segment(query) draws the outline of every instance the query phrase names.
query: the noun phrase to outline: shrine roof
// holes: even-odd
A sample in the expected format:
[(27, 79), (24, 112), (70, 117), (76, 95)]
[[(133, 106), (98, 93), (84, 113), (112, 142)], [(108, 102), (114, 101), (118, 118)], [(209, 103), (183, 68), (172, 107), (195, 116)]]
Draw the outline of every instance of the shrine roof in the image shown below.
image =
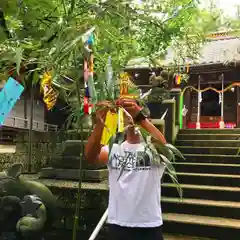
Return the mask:
[[(240, 38), (223, 38), (225, 39), (213, 40), (207, 41), (200, 50), (199, 53), (199, 57), (195, 59), (185, 59), (185, 63), (183, 61), (177, 64), (181, 65), (188, 63), (191, 65), (215, 64), (220, 64), (229, 62), (233, 62), (240, 61)], [(175, 54), (173, 49), (169, 48), (166, 56), (162, 63), (166, 66), (173, 65), (174, 65), (174, 62)]]
[[(187, 62), (192, 67), (196, 66), (209, 65), (216, 65), (228, 63), (240, 62), (240, 30), (233, 31), (225, 31), (212, 33), (206, 36), (206, 42), (202, 46), (199, 51), (198, 57), (194, 59), (186, 58), (176, 63), (177, 55), (173, 48), (169, 47), (164, 57), (160, 60), (158, 60), (158, 65), (165, 67), (173, 67), (177, 65), (179, 66), (183, 65), (184, 66)], [(149, 58), (136, 58), (128, 62), (126, 69), (138, 69), (149, 68), (153, 67)]]

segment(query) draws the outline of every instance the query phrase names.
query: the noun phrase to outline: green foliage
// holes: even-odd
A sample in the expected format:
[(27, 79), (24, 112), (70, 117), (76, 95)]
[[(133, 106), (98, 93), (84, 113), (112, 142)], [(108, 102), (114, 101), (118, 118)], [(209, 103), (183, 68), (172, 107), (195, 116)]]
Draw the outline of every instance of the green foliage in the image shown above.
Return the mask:
[[(36, 62), (41, 70), (52, 67), (57, 77), (62, 74), (69, 75), (76, 80), (81, 75), (77, 70), (82, 70), (82, 47), (81, 36), (89, 29), (94, 26), (95, 28), (96, 39), (94, 51), (95, 57), (95, 71), (98, 77), (105, 67), (108, 60), (108, 56), (111, 56), (114, 73), (118, 73), (126, 64), (132, 58), (138, 56), (149, 56), (153, 58), (164, 52), (174, 38), (177, 41), (183, 38), (183, 34), (188, 35), (186, 30), (189, 29), (189, 21), (193, 26), (196, 18), (200, 12), (197, 1), (181, 0), (175, 1), (171, 0), (159, 1), (149, 1), (140, 5), (134, 4), (133, 1), (119, 1), (115, 0), (107, 1), (99, 1), (95, 0), (91, 1), (78, 0), (74, 1), (63, 0), (39, 1), (35, 0), (21, 1), (12, 1), (3, 0), (0, 4), (0, 8), (2, 9), (10, 32), (12, 37), (8, 40), (6, 36), (1, 42), (7, 50), (1, 53), (5, 55), (9, 50), (8, 45), (12, 52), (16, 52), (21, 47), (24, 53), (22, 60)], [(191, 34), (196, 31), (192, 27)], [(202, 18), (206, 18), (207, 12)], [(209, 21), (205, 21), (205, 26)]]
[[(114, 82), (118, 78), (118, 74), (126, 65), (129, 60), (139, 56), (148, 57), (155, 65), (159, 63), (158, 59), (164, 55), (168, 45), (176, 46), (175, 49), (181, 49), (178, 56), (183, 57), (197, 54), (197, 50), (206, 32), (216, 29), (218, 15), (214, 15), (210, 12), (198, 8), (198, 0), (179, 0), (143, 1), (140, 5), (128, 0), (108, 0), (104, 1), (94, 0), (89, 1), (83, 0), (45, 0), (41, 1), (33, 0), (1, 0), (0, 5), (6, 25), (4, 27), (0, 18), (2, 35), (0, 33), (0, 60), (1, 78), (6, 80), (9, 69), (14, 69), (27, 80), (32, 72), (36, 72), (36, 80), (39, 80), (42, 73), (47, 70), (51, 70), (53, 77), (53, 81), (61, 95), (69, 105), (74, 117), (79, 116), (80, 109), (76, 96), (76, 80), (83, 88), (83, 56), (90, 55), (83, 43), (83, 37), (88, 30), (94, 27), (95, 41), (93, 50), (94, 54), (94, 70), (95, 74), (92, 84), (96, 91), (96, 99), (101, 100), (113, 97), (110, 90), (106, 89), (107, 83), (105, 70), (110, 56)], [(179, 43), (187, 47), (179, 47)], [(66, 77), (73, 80), (70, 82)]]

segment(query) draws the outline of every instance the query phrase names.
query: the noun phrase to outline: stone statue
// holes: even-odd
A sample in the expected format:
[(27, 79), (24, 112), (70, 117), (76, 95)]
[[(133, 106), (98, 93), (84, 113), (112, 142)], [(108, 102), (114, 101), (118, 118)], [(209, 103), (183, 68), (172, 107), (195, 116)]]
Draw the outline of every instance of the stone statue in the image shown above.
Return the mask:
[(0, 239), (14, 240), (15, 239), (42, 239), (42, 235), (41, 235), (48, 224), (48, 227), (56, 215), (56, 200), (54, 196), (48, 188), (39, 182), (25, 180), (21, 175), (23, 167), (21, 164), (15, 164), (9, 169), (0, 173)]
[(148, 103), (155, 102), (161, 103), (164, 99), (169, 99), (170, 97), (169, 87), (171, 87), (169, 83), (172, 78), (172, 73), (166, 72), (168, 71), (163, 70), (158, 77), (154, 72), (151, 76), (150, 75), (149, 82), (152, 87), (152, 91), (148, 98)]

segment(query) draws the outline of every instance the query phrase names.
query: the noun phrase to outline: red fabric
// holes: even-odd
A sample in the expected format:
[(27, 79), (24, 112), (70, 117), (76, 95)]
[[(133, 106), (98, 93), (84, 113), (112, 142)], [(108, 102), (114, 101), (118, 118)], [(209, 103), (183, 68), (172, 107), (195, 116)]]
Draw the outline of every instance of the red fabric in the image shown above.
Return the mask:
[(85, 114), (89, 114), (89, 99), (86, 97), (84, 97), (84, 106), (83, 104), (84, 112)]
[(94, 105), (89, 102), (89, 98), (88, 97), (84, 97), (84, 101), (83, 108), (85, 114), (90, 114), (91, 112), (91, 110), (93, 106)]

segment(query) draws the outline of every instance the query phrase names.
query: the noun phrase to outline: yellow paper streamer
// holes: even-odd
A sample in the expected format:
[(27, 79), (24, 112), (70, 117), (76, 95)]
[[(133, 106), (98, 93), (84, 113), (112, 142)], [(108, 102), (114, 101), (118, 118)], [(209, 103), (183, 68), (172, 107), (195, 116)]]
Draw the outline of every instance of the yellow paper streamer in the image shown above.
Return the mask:
[(135, 87), (135, 85), (131, 80), (129, 74), (125, 72), (124, 72), (120, 74), (120, 98), (129, 98), (134, 99), (132, 98), (136, 98), (138, 97), (132, 94), (129, 94), (129, 87)]
[(101, 144), (103, 145), (107, 145), (111, 137), (116, 133), (118, 121), (118, 115), (117, 113), (113, 113), (110, 111), (108, 111), (105, 120), (105, 127), (104, 127), (101, 139)]
[(119, 108), (118, 113), (118, 132), (123, 132), (124, 130), (124, 114), (123, 116), (124, 112), (123, 114), (123, 109)]
[(51, 110), (56, 103), (58, 94), (55, 92), (51, 85), (52, 83), (52, 77), (50, 73), (51, 72), (45, 72), (41, 81), (41, 90), (43, 93), (43, 101), (44, 101), (46, 105), (48, 110)]

